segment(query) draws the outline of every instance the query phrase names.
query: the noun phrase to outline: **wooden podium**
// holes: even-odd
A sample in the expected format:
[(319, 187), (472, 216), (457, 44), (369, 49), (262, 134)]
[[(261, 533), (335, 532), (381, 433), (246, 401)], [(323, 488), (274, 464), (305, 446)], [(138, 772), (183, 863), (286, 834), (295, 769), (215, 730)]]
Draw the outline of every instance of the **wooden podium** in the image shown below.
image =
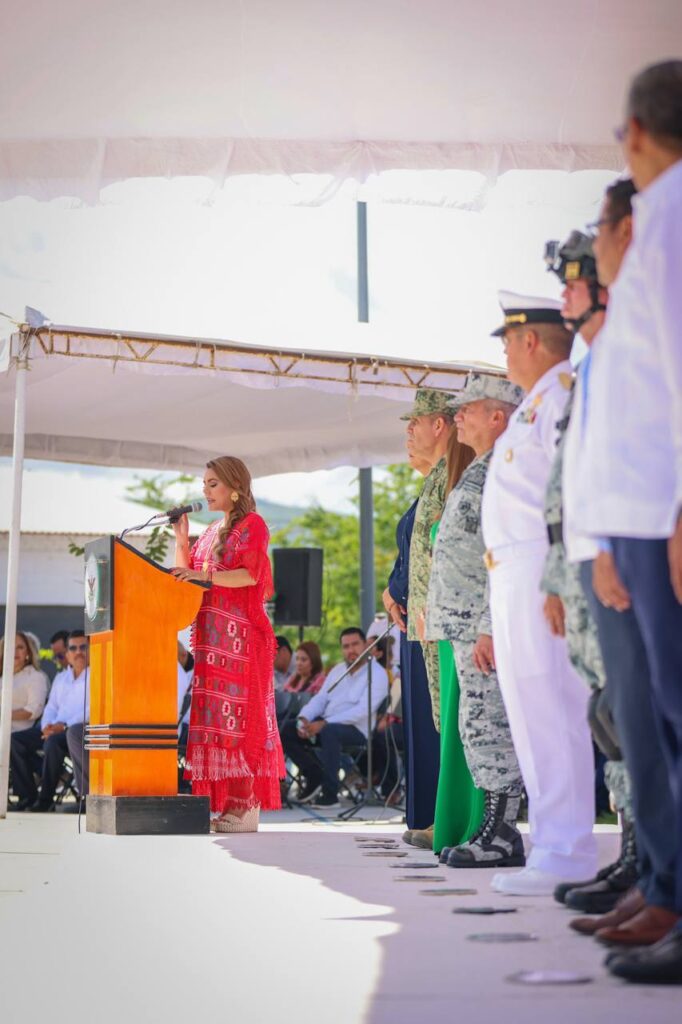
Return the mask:
[(85, 545), (85, 630), (90, 639), (90, 722), (85, 731), (89, 762), (90, 791), (86, 801), (88, 832), (115, 834), (200, 834), (209, 832), (209, 798), (178, 795), (178, 753), (177, 632), (190, 624), (199, 610), (205, 585), (181, 581), (124, 542), (114, 537), (105, 537)]

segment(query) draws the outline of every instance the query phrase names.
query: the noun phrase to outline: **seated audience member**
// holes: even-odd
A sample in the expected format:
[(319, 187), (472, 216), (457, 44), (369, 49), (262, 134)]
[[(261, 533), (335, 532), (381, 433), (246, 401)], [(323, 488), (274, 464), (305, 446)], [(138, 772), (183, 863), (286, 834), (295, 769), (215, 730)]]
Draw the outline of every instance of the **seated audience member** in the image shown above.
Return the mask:
[(312, 697), (320, 690), (324, 682), (325, 676), (323, 669), (320, 648), (315, 642), (303, 641), (297, 648), (295, 654), (295, 671), (288, 679), (284, 686), (284, 691), (299, 694), (305, 693)]
[(275, 638), (276, 642), (276, 650), (274, 662), (274, 669), (275, 691), (281, 691), (291, 674), (292, 649), (287, 637), (278, 634)]
[(84, 724), (89, 717), (89, 694), (88, 641), (82, 630), (74, 630), (69, 635), (67, 649), (68, 668), (56, 676), (41, 721), (44, 744), (44, 757), (39, 798), (30, 810), (44, 812), (54, 809), (54, 795), (67, 753), (73, 763), (76, 787), (80, 796), (84, 796), (88, 788), (87, 751), (83, 759), (83, 736)]
[[(301, 802), (313, 802), (321, 789), (321, 795), (312, 806), (330, 809), (338, 806), (339, 771), (343, 746), (363, 746), (367, 741), (368, 731), (367, 710), (368, 666), (369, 654), (342, 680), (349, 667), (363, 652), (366, 646), (366, 639), (362, 630), (356, 626), (342, 630), (340, 641), (344, 660), (331, 670), (319, 692), (313, 696), (296, 722), (289, 722), (284, 726), (281, 736), (285, 755), (297, 766), (307, 782), (300, 795)], [(388, 695), (388, 680), (386, 671), (376, 662), (372, 669), (372, 709), (373, 717)], [(373, 720), (369, 725), (370, 731), (374, 724)]]
[[(177, 685), (178, 707), (178, 746), (180, 758), (185, 756), (187, 745), (189, 728), (194, 660), (193, 655), (186, 649), (182, 643), (178, 642)], [(191, 783), (184, 779), (184, 769), (179, 766), (178, 771), (178, 793), (191, 793)]]
[[(40, 729), (37, 724), (44, 707), (47, 696), (48, 679), (40, 669), (38, 648), (29, 635), (19, 631), (16, 635), (14, 657), (11, 726), (10, 764), (12, 775), (12, 790), (18, 801), (9, 808), (18, 811), (27, 809), (38, 797), (33, 772), (36, 755), (42, 744)], [(0, 641), (0, 667), (4, 656), (5, 641), (3, 637)]]
[(321, 689), (325, 678), (319, 646), (315, 642), (304, 641), (297, 647), (294, 658), (295, 672), (289, 677), (282, 690), (278, 710), (278, 721), (281, 726), (285, 721), (296, 718), (303, 706)]
[(194, 668), (194, 655), (184, 646), (182, 642), (178, 640), (178, 663), (184, 671), (190, 678)]
[[(392, 806), (398, 804), (400, 800), (398, 786), (400, 779), (400, 757), (404, 748), (400, 677), (393, 672), (391, 653), (393, 637), (390, 635), (378, 641), (373, 648), (374, 657), (387, 673), (389, 685), (389, 695), (386, 707), (380, 712), (372, 736), (372, 751), (374, 784), (378, 785), (382, 795)], [(364, 754), (358, 761), (358, 769), (365, 777), (367, 772), (367, 758)], [(374, 631), (374, 623), (367, 638), (369, 643), (375, 640), (378, 634)], [(386, 625), (379, 624), (383, 631)]]
[(67, 653), (68, 638), (69, 634), (67, 630), (59, 630), (50, 637), (50, 645), (52, 652), (52, 671), (47, 670), (51, 682), (57, 673), (68, 668)]
[(276, 644), (276, 651), (274, 661), (274, 680), (276, 713), (279, 721), (286, 714), (286, 710), (289, 703), (289, 697), (283, 696), (283, 690), (286, 683), (291, 674), (292, 649), (287, 637), (278, 634), (275, 638)]

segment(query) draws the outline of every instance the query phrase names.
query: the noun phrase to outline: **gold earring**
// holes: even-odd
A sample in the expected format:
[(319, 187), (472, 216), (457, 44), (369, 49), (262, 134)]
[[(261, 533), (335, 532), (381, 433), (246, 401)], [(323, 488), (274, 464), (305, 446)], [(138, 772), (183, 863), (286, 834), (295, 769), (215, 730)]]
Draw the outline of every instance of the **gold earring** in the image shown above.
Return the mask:
[(239, 496), (238, 492), (234, 491), (233, 491), (230, 497), (231, 497), (232, 502), (235, 503), (239, 500)]

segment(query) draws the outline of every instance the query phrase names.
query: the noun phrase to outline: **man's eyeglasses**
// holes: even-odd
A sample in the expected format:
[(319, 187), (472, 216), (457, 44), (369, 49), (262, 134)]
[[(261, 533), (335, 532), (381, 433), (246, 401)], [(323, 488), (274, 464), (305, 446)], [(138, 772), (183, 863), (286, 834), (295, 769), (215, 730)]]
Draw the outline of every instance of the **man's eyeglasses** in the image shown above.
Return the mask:
[(620, 143), (624, 141), (627, 135), (628, 130), (628, 126), (627, 122), (617, 126), (613, 129), (613, 133), (616, 140)]
[(87, 651), (87, 646), (88, 648), (87, 642), (83, 644), (69, 644), (68, 649), (70, 652), (83, 651)]
[(611, 216), (612, 217), (604, 217), (587, 224), (585, 227), (586, 232), (592, 236), (596, 235), (601, 227), (607, 224), (615, 225), (623, 218)]

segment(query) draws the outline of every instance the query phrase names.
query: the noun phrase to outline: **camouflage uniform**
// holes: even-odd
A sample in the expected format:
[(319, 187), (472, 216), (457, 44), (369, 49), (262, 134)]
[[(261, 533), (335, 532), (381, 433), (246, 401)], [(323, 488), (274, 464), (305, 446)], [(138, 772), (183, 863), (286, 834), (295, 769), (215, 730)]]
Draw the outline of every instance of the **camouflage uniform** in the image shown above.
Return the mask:
[[(431, 543), (430, 536), (433, 525), (441, 516), (445, 499), (447, 476), (446, 459), (442, 458), (428, 475), (417, 505), (410, 547), (407, 622), (407, 639), (413, 641), (418, 640), (417, 625), (419, 615), (424, 613), (431, 569)], [(440, 732), (440, 697), (438, 647), (437, 642), (429, 641), (421, 643), (427, 672), (435, 727)]]
[(480, 511), (483, 488), (492, 450), (470, 464), (447, 500), (433, 554), (433, 563), (427, 601), (426, 635), (429, 640), (444, 639), (452, 642), (460, 687), (459, 728), (468, 766), (476, 786), (492, 792), (521, 793), (522, 781), (496, 672), (487, 675), (477, 670), (472, 662), (472, 650), (480, 634), (492, 634), (488, 597), (487, 573), (483, 559), (485, 549), (482, 537)]
[[(564, 606), (567, 647), (572, 665), (592, 690), (602, 690), (607, 682), (596, 625), (590, 612), (580, 579), (580, 563), (567, 561), (565, 547), (561, 540), (555, 539), (548, 550), (541, 586), (544, 592), (559, 596)], [(558, 528), (562, 520), (562, 489), (563, 451), (567, 429), (574, 403), (575, 387), (569, 395), (564, 415), (557, 425), (559, 433), (556, 455), (552, 465), (546, 494), (544, 511), (547, 524)], [(609, 760), (605, 767), (605, 780), (617, 808), (631, 820), (632, 812), (629, 777), (624, 761)]]

